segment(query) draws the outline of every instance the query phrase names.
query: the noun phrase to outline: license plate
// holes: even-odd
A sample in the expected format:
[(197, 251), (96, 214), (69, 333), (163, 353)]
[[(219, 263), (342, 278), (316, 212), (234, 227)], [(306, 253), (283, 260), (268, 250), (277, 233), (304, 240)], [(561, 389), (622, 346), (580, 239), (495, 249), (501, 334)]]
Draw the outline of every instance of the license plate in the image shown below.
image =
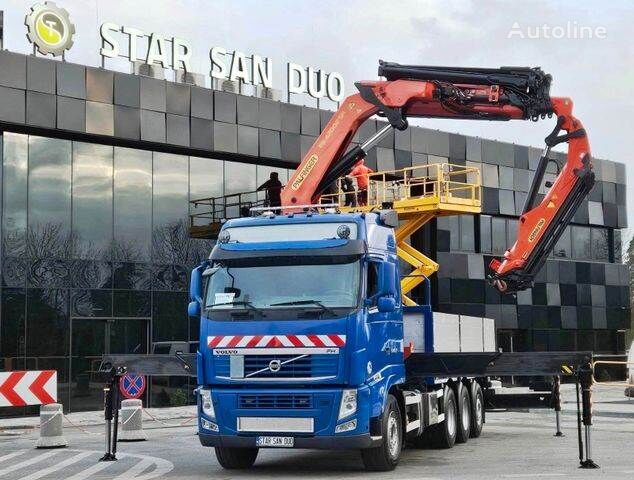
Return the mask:
[(294, 445), (294, 437), (265, 436), (257, 436), (256, 439), (256, 446), (261, 447), (282, 447), (280, 448), (293, 447)]

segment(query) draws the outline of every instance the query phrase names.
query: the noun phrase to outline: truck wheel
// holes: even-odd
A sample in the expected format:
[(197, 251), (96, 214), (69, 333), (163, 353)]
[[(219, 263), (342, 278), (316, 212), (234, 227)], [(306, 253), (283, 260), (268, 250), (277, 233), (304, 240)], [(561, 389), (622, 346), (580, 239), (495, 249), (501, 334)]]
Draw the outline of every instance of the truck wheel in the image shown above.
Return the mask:
[(451, 448), (454, 446), (456, 439), (458, 420), (456, 398), (453, 389), (445, 387), (443, 396), (445, 420), (433, 428), (433, 443), (436, 448)]
[(215, 453), (218, 461), (223, 468), (228, 469), (246, 469), (252, 467), (258, 454), (259, 448), (244, 448), (222, 447), (215, 447)]
[(478, 382), (474, 381), (471, 390), (471, 404), (472, 408), (471, 417), (471, 430), (470, 434), (471, 438), (478, 438), (481, 434), (484, 422), (484, 402), (482, 389)]
[(399, 461), (403, 443), (403, 428), (401, 415), (396, 398), (392, 395), (388, 395), (386, 406), (382, 416), (382, 435), (383, 441), (380, 447), (365, 449), (361, 451), (362, 457), (366, 470), (373, 471), (389, 471), (394, 469)]
[(457, 388), (457, 420), (456, 443), (466, 443), (469, 439), (471, 427), (471, 414), (472, 408), (467, 387), (463, 383), (458, 383)]

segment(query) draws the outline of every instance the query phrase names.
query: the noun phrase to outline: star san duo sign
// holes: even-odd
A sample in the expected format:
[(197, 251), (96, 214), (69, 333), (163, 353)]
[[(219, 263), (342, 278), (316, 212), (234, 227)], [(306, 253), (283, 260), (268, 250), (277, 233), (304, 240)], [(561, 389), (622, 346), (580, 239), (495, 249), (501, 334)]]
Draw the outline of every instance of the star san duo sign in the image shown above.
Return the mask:
[[(192, 72), (191, 64), (193, 51), (191, 43), (184, 39), (174, 36), (168, 36), (153, 32), (146, 32), (138, 28), (108, 22), (101, 24), (100, 31), (102, 46), (100, 50), (101, 59), (124, 58), (133, 63), (140, 61), (150, 65), (158, 65), (165, 69), (179, 71)], [(248, 85), (273, 88), (274, 80), (273, 59), (255, 54), (246, 54), (237, 50), (231, 51), (219, 46), (214, 46), (209, 51), (210, 68), (209, 75), (212, 79), (226, 79)], [(345, 88), (343, 76), (337, 72), (328, 72), (292, 62), (286, 62), (286, 85), (289, 93), (307, 94), (316, 99), (326, 98), (339, 103), (345, 97)]]

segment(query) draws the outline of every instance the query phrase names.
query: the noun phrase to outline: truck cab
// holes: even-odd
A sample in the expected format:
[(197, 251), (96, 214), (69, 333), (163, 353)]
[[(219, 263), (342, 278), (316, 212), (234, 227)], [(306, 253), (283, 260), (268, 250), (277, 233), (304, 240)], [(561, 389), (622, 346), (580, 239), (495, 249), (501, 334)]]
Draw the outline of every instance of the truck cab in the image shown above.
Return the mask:
[(309, 213), (278, 215), (269, 212), (257, 217), (234, 219), (225, 222), (209, 259), (192, 271), (189, 314), (200, 317), (200, 344), (197, 360), (199, 439), (204, 446), (214, 446), (220, 463), (227, 468), (243, 468), (252, 465), (260, 447), (324, 448), (329, 449), (354, 448), (363, 450), (367, 467), (381, 462), (390, 469), (396, 464), (404, 440), (403, 397), (394, 393), (405, 381), (402, 309), (394, 228), (398, 218), (393, 210), (374, 213)]

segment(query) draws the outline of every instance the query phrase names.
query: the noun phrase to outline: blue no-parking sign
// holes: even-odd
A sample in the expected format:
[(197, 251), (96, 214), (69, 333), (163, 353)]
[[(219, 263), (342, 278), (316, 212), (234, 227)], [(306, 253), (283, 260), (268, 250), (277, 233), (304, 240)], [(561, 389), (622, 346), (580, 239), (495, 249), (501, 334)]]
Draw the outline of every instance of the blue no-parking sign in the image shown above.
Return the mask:
[(119, 389), (121, 393), (125, 398), (130, 399), (136, 399), (140, 398), (143, 394), (145, 390), (146, 386), (146, 381), (145, 376), (141, 375), (126, 374), (120, 378), (119, 385)]

